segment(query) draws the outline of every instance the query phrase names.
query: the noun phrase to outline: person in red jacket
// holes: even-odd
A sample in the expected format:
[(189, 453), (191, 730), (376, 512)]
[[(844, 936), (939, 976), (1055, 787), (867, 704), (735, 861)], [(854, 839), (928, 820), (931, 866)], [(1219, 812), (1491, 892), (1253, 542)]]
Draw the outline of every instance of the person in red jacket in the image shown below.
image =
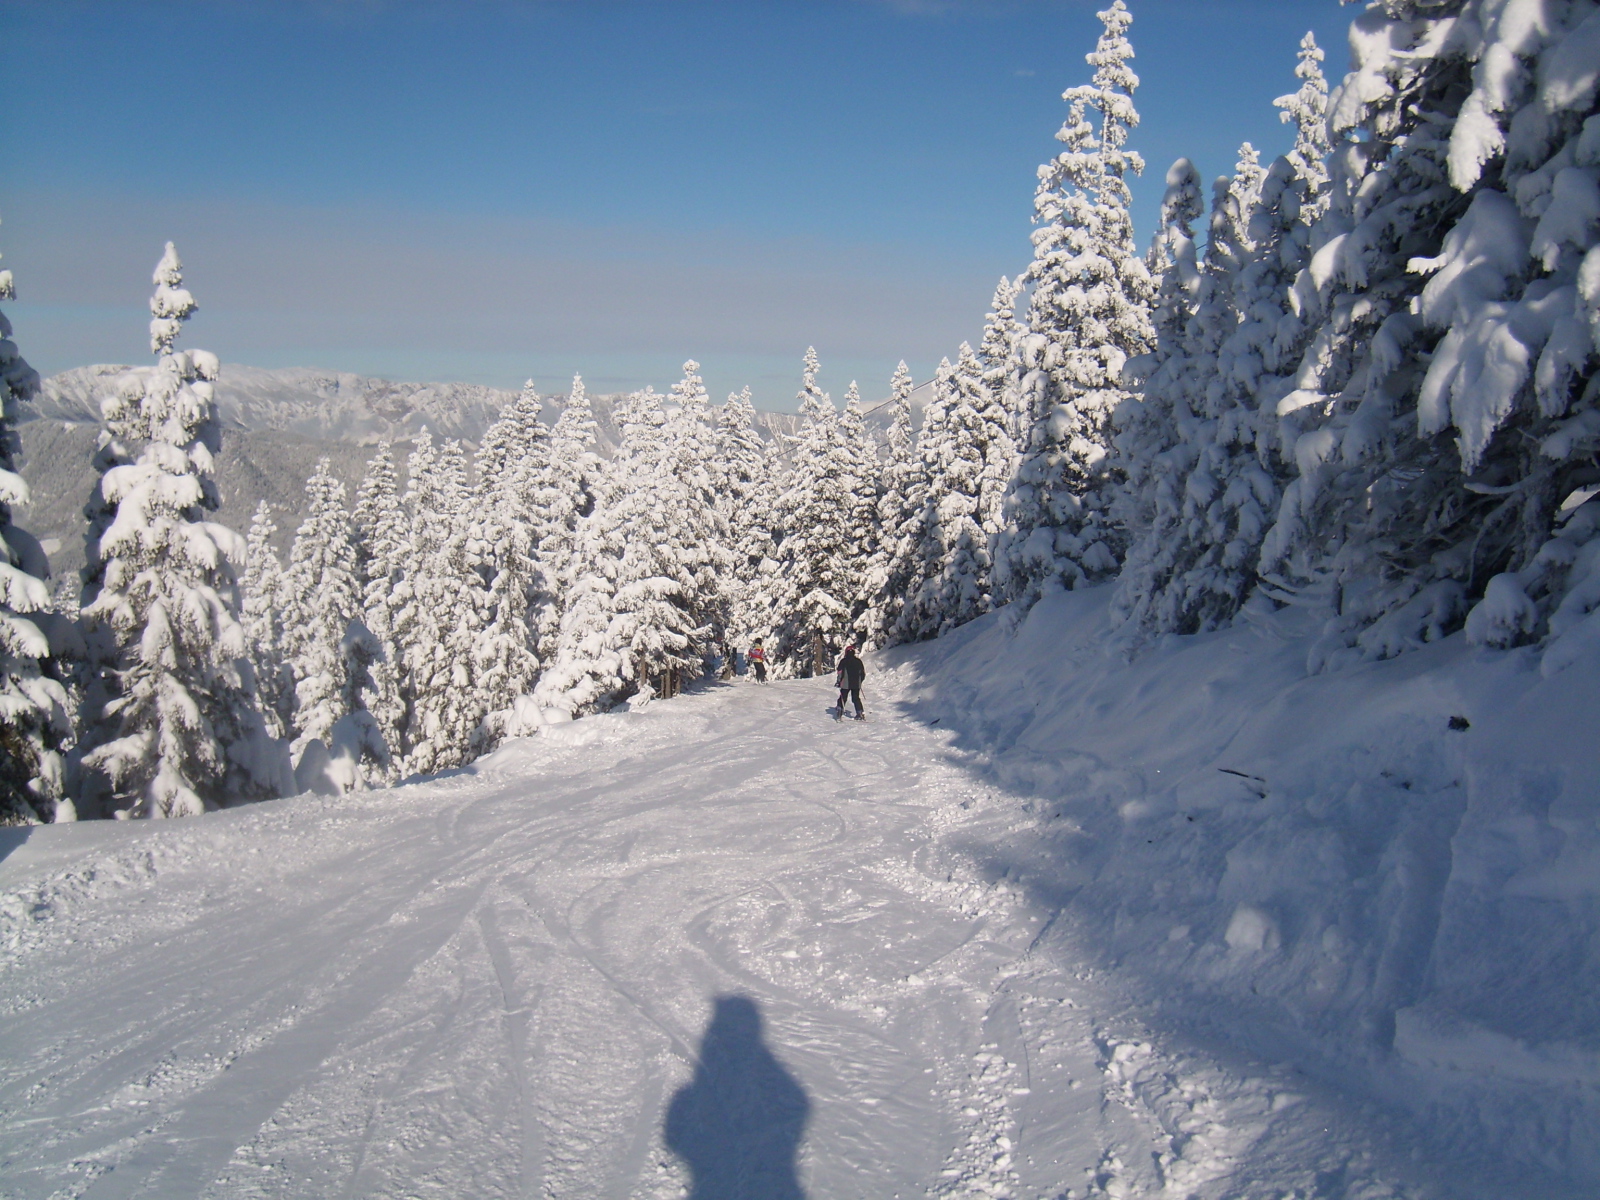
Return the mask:
[(757, 683), (765, 683), (767, 679), (764, 650), (761, 639), (756, 639), (752, 647), (747, 654), (747, 658), (753, 667)]

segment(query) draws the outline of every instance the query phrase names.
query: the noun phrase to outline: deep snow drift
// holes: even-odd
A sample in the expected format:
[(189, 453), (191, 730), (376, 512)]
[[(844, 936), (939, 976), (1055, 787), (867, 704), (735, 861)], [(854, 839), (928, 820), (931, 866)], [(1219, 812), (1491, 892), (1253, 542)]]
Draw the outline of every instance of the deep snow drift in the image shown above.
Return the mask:
[(829, 721), (827, 681), (733, 686), (545, 730), (455, 775), (339, 801), (306, 797), (169, 823), (89, 824), (7, 832), (0, 869), (0, 1196), (679, 1196), (896, 1196), (1425, 1197), (1588, 1196), (1600, 1185), (1596, 895), (1600, 888), (1596, 662), (1541, 676), (1533, 652), (1471, 652), (1458, 637), (1394, 661), (1306, 678), (1307, 631), (1290, 612), (1207, 637), (1174, 639), (1128, 662), (1107, 641), (1103, 591), (1049, 597), (1011, 634), (1003, 613), (869, 663), (867, 725)]

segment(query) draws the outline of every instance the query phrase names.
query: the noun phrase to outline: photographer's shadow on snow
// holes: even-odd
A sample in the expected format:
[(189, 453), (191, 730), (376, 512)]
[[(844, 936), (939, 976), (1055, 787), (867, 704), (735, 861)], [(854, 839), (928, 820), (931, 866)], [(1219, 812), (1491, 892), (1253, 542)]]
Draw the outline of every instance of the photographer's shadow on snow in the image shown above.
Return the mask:
[(694, 1178), (689, 1200), (805, 1200), (797, 1177), (796, 1156), (811, 1106), (802, 1087), (764, 1044), (760, 1008), (748, 996), (732, 995), (715, 998), (713, 1016), (704, 1034), (693, 1079), (673, 1096), (666, 1113), (664, 1135), (665, 1144), (688, 1165)]

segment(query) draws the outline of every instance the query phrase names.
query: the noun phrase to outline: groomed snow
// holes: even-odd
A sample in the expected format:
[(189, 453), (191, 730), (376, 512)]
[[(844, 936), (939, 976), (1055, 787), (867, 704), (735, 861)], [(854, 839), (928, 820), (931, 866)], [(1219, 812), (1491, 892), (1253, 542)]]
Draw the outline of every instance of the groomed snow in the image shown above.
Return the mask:
[(1459, 636), (1391, 662), (1306, 679), (1307, 630), (1288, 613), (1207, 637), (1174, 639), (1128, 663), (1106, 642), (1105, 590), (1047, 597), (1013, 635), (1004, 612), (869, 663), (867, 724), (829, 720), (827, 681), (729, 686), (549, 728), (451, 776), (341, 800), (301, 797), (172, 822), (94, 823), (4, 832), (0, 885), (0, 1197), (679, 1197), (696, 1162), (698, 1195), (785, 1195), (790, 1152), (805, 1196), (1236, 1197), (1586, 1197), (1600, 1182), (1600, 1022), (1594, 1008), (1600, 855), (1595, 661), (1541, 677), (1533, 652), (1469, 651)]

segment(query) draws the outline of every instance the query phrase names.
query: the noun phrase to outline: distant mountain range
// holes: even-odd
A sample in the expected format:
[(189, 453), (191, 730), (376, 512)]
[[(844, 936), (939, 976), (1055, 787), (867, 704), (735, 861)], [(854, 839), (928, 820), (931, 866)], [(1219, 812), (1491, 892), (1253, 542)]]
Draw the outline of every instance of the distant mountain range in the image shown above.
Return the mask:
[[(264, 369), (224, 363), (215, 393), (225, 432), (216, 476), (223, 500), (218, 518), (243, 534), (262, 499), (272, 506), (282, 553), (305, 515), (304, 483), (320, 457), (326, 457), (352, 497), (379, 443), (391, 442), (401, 474), (414, 437), (426, 426), (437, 438), (459, 438), (472, 449), (516, 392), (473, 384), (399, 382), (307, 368)], [(39, 398), (20, 409), (21, 471), (32, 492), (32, 502), (19, 516), (19, 522), (44, 542), (58, 581), (73, 578), (84, 562), (82, 508), (95, 482), (90, 464), (102, 423), (101, 403), (129, 377), (152, 368), (96, 364), (68, 370), (45, 380)], [(599, 453), (609, 455), (619, 442), (612, 409), (619, 396), (593, 396)], [(795, 414), (757, 411), (758, 426), (766, 439), (798, 432)], [(881, 434), (888, 426), (887, 406), (881, 404), (868, 411), (867, 424)], [(563, 407), (565, 395), (546, 396), (545, 421), (553, 424)], [(912, 398), (919, 413), (926, 384)]]

